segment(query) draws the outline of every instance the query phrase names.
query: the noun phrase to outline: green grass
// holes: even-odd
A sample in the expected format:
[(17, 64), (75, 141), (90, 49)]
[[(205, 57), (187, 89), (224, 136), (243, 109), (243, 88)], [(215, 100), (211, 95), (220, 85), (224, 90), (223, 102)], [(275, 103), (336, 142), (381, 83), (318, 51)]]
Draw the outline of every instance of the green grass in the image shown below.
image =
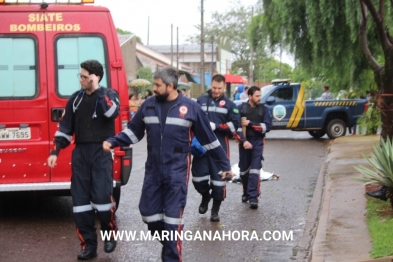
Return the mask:
[(367, 207), (367, 221), (372, 240), (372, 246), (371, 257), (374, 258), (383, 257), (393, 255), (393, 209), (392, 209), (389, 201), (383, 201), (369, 197), (368, 196)]

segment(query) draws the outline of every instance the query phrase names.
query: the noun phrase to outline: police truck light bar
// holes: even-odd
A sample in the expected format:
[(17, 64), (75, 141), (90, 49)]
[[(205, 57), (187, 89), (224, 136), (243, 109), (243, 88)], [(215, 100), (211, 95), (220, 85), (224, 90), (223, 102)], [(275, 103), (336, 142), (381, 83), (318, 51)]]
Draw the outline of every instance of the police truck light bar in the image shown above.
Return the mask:
[(44, 3), (49, 4), (77, 4), (94, 3), (94, 0), (0, 0), (0, 4), (40, 4)]

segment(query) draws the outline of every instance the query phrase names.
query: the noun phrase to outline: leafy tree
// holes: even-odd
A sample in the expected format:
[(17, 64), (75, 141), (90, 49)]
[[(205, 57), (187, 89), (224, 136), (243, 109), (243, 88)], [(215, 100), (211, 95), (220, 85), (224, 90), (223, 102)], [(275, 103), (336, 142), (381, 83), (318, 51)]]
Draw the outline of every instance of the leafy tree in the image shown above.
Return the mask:
[(290, 76), (291, 82), (294, 82), (299, 83), (304, 86), (305, 90), (306, 99), (315, 99), (321, 97), (322, 93), (323, 93), (322, 89), (324, 82), (325, 81), (323, 77), (312, 77), (302, 66), (298, 66), (296, 67), (295, 67)]
[[(391, 29), (389, 29), (388, 25), (392, 26), (393, 4), (393, 0), (389, 1), (379, 0), (378, 4), (370, 0), (359, 0), (361, 13), (360, 28), (360, 35), (362, 51), (366, 58), (368, 64), (374, 72), (375, 81), (379, 91), (384, 96), (380, 97), (383, 99), (380, 107), (382, 123), (382, 130), (381, 134), (384, 139), (388, 138), (393, 139), (393, 68), (393, 39), (391, 36)], [(370, 14), (378, 37), (379, 43), (383, 53), (384, 63), (379, 63), (377, 60), (377, 55), (370, 47), (370, 41), (368, 37), (368, 17)]]
[[(232, 7), (229, 11), (220, 13), (216, 11), (212, 15), (212, 22), (204, 24), (205, 40), (206, 43), (210, 43), (213, 36), (216, 42), (229, 43), (231, 50), (227, 50), (232, 52), (234, 56), (234, 62), (232, 65), (232, 73), (237, 73), (249, 76), (250, 58), (249, 26), (251, 21), (252, 11), (251, 7), (246, 7), (240, 4), (240, 2), (232, 2)], [(254, 52), (254, 58), (265, 56), (266, 54), (263, 46), (259, 46)], [(187, 37), (187, 41), (193, 43), (200, 43), (200, 34), (201, 33)], [(195, 26), (200, 32), (200, 25)]]
[[(116, 28), (117, 32), (120, 34), (133, 34), (132, 32), (125, 30), (119, 29), (121, 28)], [(138, 43), (143, 44), (141, 38), (138, 36), (136, 36), (136, 39)]]
[[(150, 67), (141, 67), (137, 72), (137, 78), (139, 79), (143, 79), (147, 80), (151, 83), (153, 83), (153, 73)], [(152, 89), (153, 85), (153, 84), (142, 87), (133, 87), (134, 91), (133, 93), (137, 93), (135, 94), (141, 93), (144, 97), (144, 93), (146, 89)]]
[[(269, 82), (274, 79), (281, 78), (290, 78), (290, 77), (292, 73), (292, 67), (286, 63), (282, 63), (280, 67), (280, 62), (275, 59), (276, 58), (268, 57), (262, 57), (264, 58), (259, 58), (254, 61), (254, 76), (258, 82)], [(279, 71), (281, 70), (282, 72)]]
[(153, 83), (153, 73), (150, 67), (141, 67), (137, 72), (137, 78), (139, 79), (143, 79), (147, 80), (152, 83)]
[[(393, 1), (377, 0), (315, 0), (311, 1), (301, 0), (259, 0), (260, 8), (263, 12), (253, 19), (251, 30), (252, 43), (257, 44), (264, 38), (268, 39), (271, 48), (275, 50), (280, 44), (289, 49), (299, 64), (313, 75), (321, 76), (336, 90), (351, 86), (362, 87), (360, 80), (369, 79), (369, 68), (373, 71), (375, 82), (380, 94), (393, 95), (393, 39), (391, 35), (391, 28), (393, 17)], [(382, 110), (382, 138), (393, 137), (393, 96), (383, 96)]]

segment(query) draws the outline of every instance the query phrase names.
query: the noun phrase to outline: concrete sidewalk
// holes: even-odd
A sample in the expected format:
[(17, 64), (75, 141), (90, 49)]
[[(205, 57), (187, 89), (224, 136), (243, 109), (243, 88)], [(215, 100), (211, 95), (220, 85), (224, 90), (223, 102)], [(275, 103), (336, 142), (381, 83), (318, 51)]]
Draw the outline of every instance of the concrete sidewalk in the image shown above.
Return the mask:
[(366, 205), (365, 188), (363, 184), (352, 179), (354, 177), (359, 177), (362, 175), (356, 171), (353, 166), (367, 163), (362, 154), (369, 156), (372, 151), (372, 147), (379, 142), (380, 136), (376, 135), (374, 136), (353, 136), (341, 137), (332, 141), (327, 158), (321, 170), (318, 180), (313, 199), (310, 206), (303, 236), (299, 244), (299, 251), (297, 257), (298, 261), (349, 261), (393, 261), (392, 258), (387, 258), (372, 260), (370, 257), (370, 252), (372, 248), (372, 244), (365, 218), (366, 212)]

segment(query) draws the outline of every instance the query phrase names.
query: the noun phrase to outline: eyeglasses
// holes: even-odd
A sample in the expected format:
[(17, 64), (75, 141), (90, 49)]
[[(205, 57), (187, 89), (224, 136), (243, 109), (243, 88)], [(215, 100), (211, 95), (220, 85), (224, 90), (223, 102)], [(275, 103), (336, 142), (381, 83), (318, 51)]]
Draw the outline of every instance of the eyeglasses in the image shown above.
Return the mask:
[(77, 75), (78, 79), (85, 80), (89, 79), (88, 78), (88, 76), (83, 75), (79, 73)]

